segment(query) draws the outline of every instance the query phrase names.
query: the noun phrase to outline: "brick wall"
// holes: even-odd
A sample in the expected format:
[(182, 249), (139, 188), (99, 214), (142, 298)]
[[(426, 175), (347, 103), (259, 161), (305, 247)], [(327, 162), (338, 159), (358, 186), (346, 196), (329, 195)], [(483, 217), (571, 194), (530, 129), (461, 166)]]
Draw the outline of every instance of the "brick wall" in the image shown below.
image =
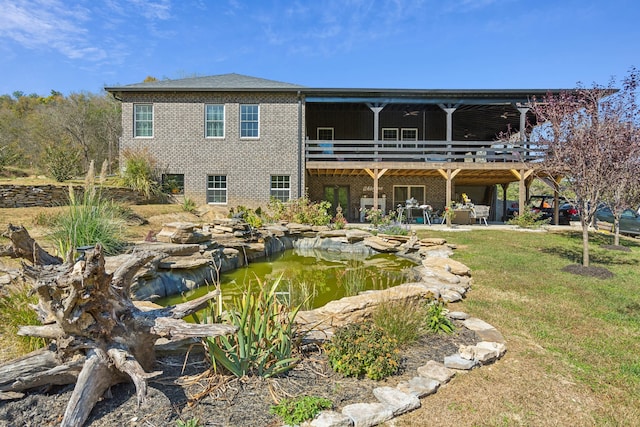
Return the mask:
[[(286, 93), (163, 93), (152, 94), (123, 93), (122, 113), (123, 117), (123, 133), (120, 143), (120, 149), (131, 149), (148, 148), (166, 173), (184, 174), (185, 194), (199, 204), (206, 203), (207, 175), (227, 175), (227, 206), (232, 207), (239, 205), (254, 207), (266, 205), (270, 197), (270, 175), (289, 175), (292, 199), (297, 197), (298, 179), (298, 102), (296, 94)], [(152, 138), (133, 138), (133, 119), (134, 103), (153, 103), (154, 127)], [(205, 104), (223, 104), (225, 108), (225, 138), (205, 138)], [(259, 104), (259, 138), (240, 138), (240, 104)]]

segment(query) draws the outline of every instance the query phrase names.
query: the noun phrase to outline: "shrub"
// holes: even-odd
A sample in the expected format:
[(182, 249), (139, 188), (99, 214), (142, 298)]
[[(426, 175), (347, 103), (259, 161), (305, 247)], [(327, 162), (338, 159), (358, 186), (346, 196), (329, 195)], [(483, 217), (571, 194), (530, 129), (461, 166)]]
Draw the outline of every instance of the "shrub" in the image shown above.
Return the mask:
[(330, 223), (331, 217), (329, 211), (331, 207), (331, 203), (327, 201), (315, 202), (310, 201), (308, 197), (304, 196), (298, 199), (292, 200), (285, 203), (272, 197), (267, 207), (272, 211), (272, 221), (278, 221), (282, 220), (304, 224), (319, 225), (326, 225)]
[(407, 345), (417, 341), (425, 330), (425, 324), (424, 320), (427, 316), (427, 308), (424, 300), (417, 301), (416, 300), (405, 302), (395, 302), (389, 301), (383, 302), (376, 307), (372, 314), (372, 321), (379, 327), (384, 330), (386, 334), (396, 340), (399, 346)]
[[(42, 347), (46, 344), (43, 338), (27, 336), (18, 336), (17, 331), (20, 326), (34, 325), (41, 325), (37, 315), (36, 311), (31, 308), (29, 304), (37, 304), (38, 300), (36, 296), (29, 294), (29, 288), (24, 284), (8, 286), (5, 293), (0, 293), (0, 336), (4, 336), (8, 339), (14, 340), (14, 349), (16, 353), (24, 354)], [(7, 343), (5, 341), (4, 346), (6, 350)]]
[(332, 408), (333, 404), (329, 399), (312, 396), (301, 396), (301, 397), (289, 399), (284, 399), (276, 405), (270, 406), (270, 413), (281, 417), (284, 423), (288, 425), (298, 425), (305, 421), (313, 419), (319, 413), (323, 410)]
[(244, 206), (237, 206), (235, 209), (231, 208), (229, 213), (229, 217), (242, 218), (248, 224), (253, 228), (260, 228), (264, 222), (262, 216), (262, 209), (259, 207), (255, 210), (248, 208)]
[(123, 151), (122, 156), (124, 160), (124, 167), (121, 173), (121, 185), (143, 194), (146, 198), (159, 197), (163, 196), (162, 188), (160, 184), (159, 175), (155, 160), (147, 149), (137, 150), (132, 150), (128, 149)]
[(42, 159), (43, 166), (54, 179), (59, 182), (64, 182), (74, 177), (79, 172), (79, 167), (80, 151), (72, 148), (69, 144), (63, 144), (53, 144), (49, 145), (44, 148), (44, 155)]
[(443, 300), (435, 300), (429, 304), (427, 312), (427, 329), (436, 333), (452, 333), (455, 329), (455, 327), (451, 321), (446, 315), (448, 312), (446, 305)]
[(507, 221), (508, 224), (515, 225), (524, 228), (538, 228), (549, 223), (549, 219), (541, 219), (543, 212), (533, 210), (532, 206), (528, 205), (525, 210)]
[(209, 318), (216, 323), (227, 322), (239, 328), (235, 335), (205, 338), (205, 346), (215, 370), (219, 365), (237, 377), (253, 374), (263, 377), (271, 377), (282, 373), (294, 367), (300, 359), (292, 355), (296, 344), (294, 321), (298, 309), (290, 311), (288, 306), (280, 302), (275, 296), (281, 277), (268, 289), (259, 282), (260, 291), (256, 293), (251, 286), (234, 302), (234, 306), (223, 312), (218, 306), (211, 305)]
[(365, 376), (374, 380), (380, 380), (398, 372), (400, 358), (397, 341), (385, 334), (383, 330), (370, 321), (360, 323), (352, 324), (337, 329), (331, 340), (325, 346), (330, 365), (336, 372), (349, 377), (358, 377)]
[(195, 213), (197, 209), (197, 205), (194, 200), (190, 198), (185, 196), (183, 201), (181, 207), (183, 211), (191, 213)]

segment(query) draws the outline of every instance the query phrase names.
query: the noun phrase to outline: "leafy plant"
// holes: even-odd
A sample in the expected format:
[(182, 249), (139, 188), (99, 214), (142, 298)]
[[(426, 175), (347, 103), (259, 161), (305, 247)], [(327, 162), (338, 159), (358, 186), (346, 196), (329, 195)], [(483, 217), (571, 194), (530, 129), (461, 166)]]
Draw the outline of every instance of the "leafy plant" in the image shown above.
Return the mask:
[(387, 377), (398, 371), (400, 359), (397, 341), (386, 334), (384, 330), (370, 321), (355, 323), (337, 329), (331, 340), (324, 345), (331, 367), (337, 372), (345, 376), (358, 377), (365, 376), (374, 380), (379, 380)]
[(525, 210), (507, 221), (508, 224), (515, 225), (524, 228), (538, 228), (549, 223), (549, 219), (541, 219), (543, 212), (534, 210), (532, 206), (527, 206)]
[(372, 321), (379, 327), (384, 330), (386, 334), (396, 340), (399, 346), (403, 346), (417, 341), (425, 329), (424, 319), (427, 315), (427, 307), (423, 300), (419, 301), (397, 302), (387, 301), (383, 302), (376, 307), (372, 314)]
[[(5, 287), (5, 292), (0, 293), (0, 336), (9, 338), (10, 337), (14, 340), (13, 344), (14, 352), (24, 354), (42, 347), (45, 345), (45, 340), (41, 338), (29, 336), (17, 336), (18, 327), (29, 325), (40, 325), (41, 323), (38, 318), (36, 311), (31, 308), (29, 304), (35, 304), (39, 301), (35, 295), (30, 295), (28, 287), (24, 284), (16, 284)], [(7, 348), (7, 343), (3, 342), (3, 347)]]
[(440, 300), (435, 300), (429, 304), (427, 311), (427, 329), (436, 333), (445, 333), (450, 334), (455, 330), (455, 326), (447, 316), (448, 310), (444, 301)]
[(185, 196), (181, 206), (182, 210), (186, 212), (193, 213), (197, 210), (197, 205), (194, 200), (190, 198)]
[(191, 418), (185, 421), (181, 420), (177, 420), (176, 422), (176, 426), (179, 427), (200, 427), (201, 425), (198, 418)]
[(269, 412), (282, 418), (283, 422), (288, 425), (298, 425), (305, 421), (313, 419), (319, 413), (323, 410), (333, 408), (333, 403), (329, 399), (313, 396), (301, 396), (296, 398), (282, 400), (276, 405), (272, 405)]
[(326, 225), (330, 223), (331, 219), (330, 211), (331, 203), (327, 201), (315, 202), (310, 201), (306, 195), (298, 199), (292, 200), (285, 203), (275, 198), (271, 198), (268, 207), (272, 213), (272, 221), (278, 221), (282, 220), (304, 224), (319, 225)]
[(214, 369), (219, 365), (237, 377), (253, 374), (263, 377), (272, 377), (287, 371), (296, 365), (299, 359), (293, 355), (296, 344), (294, 321), (298, 308), (291, 310), (276, 298), (276, 291), (281, 279), (277, 279), (268, 290), (261, 282), (259, 291), (254, 293), (251, 284), (240, 298), (235, 299), (233, 306), (221, 313), (219, 306), (211, 305), (209, 317), (216, 323), (227, 322), (239, 328), (236, 334), (230, 336), (208, 337), (204, 342)]

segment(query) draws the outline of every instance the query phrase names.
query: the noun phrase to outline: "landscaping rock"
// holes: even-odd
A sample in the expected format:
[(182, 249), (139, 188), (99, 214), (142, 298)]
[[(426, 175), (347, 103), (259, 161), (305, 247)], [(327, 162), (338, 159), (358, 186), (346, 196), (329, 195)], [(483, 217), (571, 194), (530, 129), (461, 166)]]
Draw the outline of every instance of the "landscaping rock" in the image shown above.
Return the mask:
[(414, 377), (407, 382), (402, 382), (397, 385), (398, 390), (402, 391), (402, 392), (411, 394), (419, 398), (421, 398), (432, 394), (436, 392), (440, 385), (440, 382), (432, 378), (418, 377)]
[(444, 367), (451, 369), (466, 370), (470, 370), (477, 366), (478, 362), (475, 360), (471, 360), (463, 358), (459, 353), (444, 357)]
[(380, 424), (393, 418), (393, 412), (391, 407), (381, 403), (358, 403), (345, 406), (341, 412), (352, 419), (355, 427), (371, 427)]
[(417, 371), (420, 376), (429, 379), (433, 379), (437, 381), (441, 384), (444, 384), (450, 381), (450, 380), (456, 373), (447, 368), (444, 364), (431, 360), (425, 365), (418, 368)]
[(346, 415), (340, 413), (335, 411), (322, 411), (317, 417), (312, 420), (304, 423), (300, 426), (304, 427), (308, 426), (313, 427), (349, 427), (353, 426), (353, 422), (351, 418)]
[(382, 403), (392, 408), (393, 415), (396, 416), (418, 408), (421, 406), (419, 398), (412, 394), (403, 392), (396, 388), (388, 387), (381, 387), (373, 389), (374, 396)]

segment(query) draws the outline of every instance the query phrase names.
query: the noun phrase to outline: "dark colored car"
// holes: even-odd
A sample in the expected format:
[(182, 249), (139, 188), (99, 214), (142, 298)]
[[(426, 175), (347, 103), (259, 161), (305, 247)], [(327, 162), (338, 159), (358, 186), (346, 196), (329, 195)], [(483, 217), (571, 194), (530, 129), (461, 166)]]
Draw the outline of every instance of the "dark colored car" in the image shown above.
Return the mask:
[[(536, 195), (531, 197), (527, 202), (527, 206), (530, 206), (534, 212), (542, 212), (540, 219), (549, 219), (550, 223), (553, 224), (554, 206), (554, 195)], [(571, 221), (580, 221), (579, 212), (575, 206), (562, 197), (559, 197), (559, 212), (558, 223), (561, 225), (569, 225)], [(518, 206), (508, 208), (507, 215), (510, 218), (518, 214)]]
[[(640, 215), (630, 209), (625, 209), (620, 216), (619, 224), (620, 234), (640, 235)], [(612, 211), (607, 206), (600, 206), (597, 210), (595, 215), (597, 220), (614, 224), (614, 217)]]

